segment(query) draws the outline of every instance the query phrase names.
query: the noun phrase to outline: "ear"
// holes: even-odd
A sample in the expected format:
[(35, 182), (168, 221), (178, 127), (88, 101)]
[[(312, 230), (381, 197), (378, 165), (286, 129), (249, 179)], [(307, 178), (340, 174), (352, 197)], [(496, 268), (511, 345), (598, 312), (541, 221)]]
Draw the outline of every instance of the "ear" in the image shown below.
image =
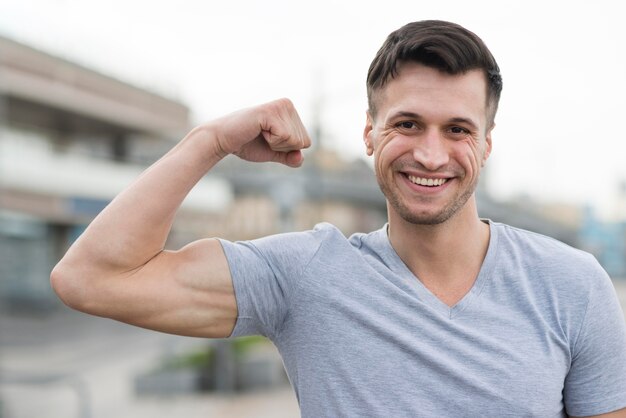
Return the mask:
[(373, 155), (374, 150), (373, 141), (373, 119), (369, 111), (366, 111), (366, 123), (363, 134), (363, 138), (366, 148), (366, 154), (369, 156)]
[(481, 168), (485, 166), (486, 162), (490, 155), (492, 150), (492, 131), (495, 126), (495, 122), (489, 129), (487, 132), (485, 139), (485, 148), (481, 164)]

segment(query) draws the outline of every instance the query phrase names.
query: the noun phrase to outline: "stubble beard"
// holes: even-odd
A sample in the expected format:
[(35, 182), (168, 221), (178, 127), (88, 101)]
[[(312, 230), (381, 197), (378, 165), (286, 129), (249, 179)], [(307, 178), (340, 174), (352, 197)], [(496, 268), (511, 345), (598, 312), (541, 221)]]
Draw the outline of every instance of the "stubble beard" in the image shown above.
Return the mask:
[(387, 200), (389, 206), (404, 220), (409, 223), (416, 225), (438, 225), (447, 221), (460, 211), (474, 193), (478, 183), (478, 176), (474, 181), (467, 189), (448, 203), (436, 213), (419, 213), (412, 211), (404, 201), (400, 193), (397, 188), (393, 189), (384, 182), (381, 175), (378, 172), (376, 176), (380, 188)]

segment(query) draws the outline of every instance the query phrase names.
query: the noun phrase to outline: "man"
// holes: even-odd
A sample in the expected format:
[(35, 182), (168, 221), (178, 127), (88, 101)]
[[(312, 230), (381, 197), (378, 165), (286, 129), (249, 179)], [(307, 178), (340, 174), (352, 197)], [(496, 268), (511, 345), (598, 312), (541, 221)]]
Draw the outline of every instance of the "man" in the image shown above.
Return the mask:
[(372, 63), (367, 79), (369, 107), (363, 136), (368, 156), (373, 154), (377, 179), (388, 201), (388, 224), (378, 231), (346, 238), (330, 224), (319, 224), (314, 231), (286, 234), (239, 243), (210, 239), (194, 242), (177, 251), (162, 250), (177, 208), (194, 184), (228, 153), (253, 162), (275, 161), (295, 168), (303, 162), (301, 151), (311, 143), (293, 105), (285, 99), (246, 109), (198, 127), (121, 194), (91, 224), (53, 271), (51, 279), (55, 290), (66, 303), (78, 310), (165, 332), (202, 337), (220, 337), (254, 334), (267, 335), (279, 349), (304, 417), (501, 417), (626, 416), (626, 334), (623, 316), (609, 278), (592, 257), (549, 238), (478, 218), (474, 193), (481, 169), (491, 153), (494, 120), (502, 84), (497, 64), (479, 37), (457, 25), (436, 20), (408, 24), (390, 35)]

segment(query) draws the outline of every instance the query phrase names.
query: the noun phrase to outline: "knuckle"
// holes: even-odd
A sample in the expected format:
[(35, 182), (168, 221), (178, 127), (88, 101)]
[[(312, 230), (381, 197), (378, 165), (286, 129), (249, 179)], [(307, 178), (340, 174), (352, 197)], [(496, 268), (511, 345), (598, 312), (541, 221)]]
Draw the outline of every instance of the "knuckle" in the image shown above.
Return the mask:
[(291, 100), (287, 98), (281, 98), (276, 101), (280, 106), (285, 108), (290, 109), (294, 108), (294, 106)]

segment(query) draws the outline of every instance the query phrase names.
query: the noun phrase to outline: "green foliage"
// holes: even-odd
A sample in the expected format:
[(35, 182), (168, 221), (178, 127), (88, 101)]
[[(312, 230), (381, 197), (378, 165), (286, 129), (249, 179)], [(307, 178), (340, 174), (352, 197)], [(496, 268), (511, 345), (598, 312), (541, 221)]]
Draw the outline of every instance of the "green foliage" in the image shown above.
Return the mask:
[(213, 347), (209, 346), (203, 349), (199, 349), (179, 356), (173, 356), (165, 360), (161, 368), (163, 370), (172, 370), (193, 368), (198, 369), (210, 367), (213, 362), (215, 356)]
[[(210, 368), (215, 360), (215, 348), (209, 345), (207, 346), (190, 352), (175, 356), (168, 357), (160, 366), (158, 370), (200, 369)], [(247, 355), (250, 351), (262, 344), (271, 344), (267, 338), (260, 336), (249, 336), (247, 337), (239, 337), (229, 341), (230, 347), (232, 349), (236, 359), (241, 359)]]
[(244, 337), (239, 337), (231, 341), (231, 346), (234, 352), (235, 356), (239, 359), (243, 357), (251, 350), (260, 345), (270, 344), (269, 340), (262, 336), (248, 336)]

